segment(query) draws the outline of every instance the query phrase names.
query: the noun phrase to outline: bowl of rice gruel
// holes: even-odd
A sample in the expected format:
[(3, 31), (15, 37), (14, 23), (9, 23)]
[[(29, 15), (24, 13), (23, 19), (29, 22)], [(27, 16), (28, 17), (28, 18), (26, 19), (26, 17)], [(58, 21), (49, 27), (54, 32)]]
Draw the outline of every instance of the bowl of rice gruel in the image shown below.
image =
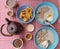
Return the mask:
[(43, 2), (39, 4), (36, 8), (35, 13), (35, 17), (37, 22), (43, 25), (47, 25), (44, 23), (46, 20), (48, 21), (52, 24), (55, 23), (58, 17), (58, 9), (57, 8), (53, 3), (49, 2)]
[[(59, 40), (57, 32), (53, 29), (49, 27), (43, 27), (45, 28), (41, 28), (35, 33), (34, 38), (34, 42), (37, 48), (40, 49), (47, 49), (45, 48), (50, 49), (55, 49), (55, 48), (57, 45)], [(49, 41), (50, 41), (50, 44), (46, 42)]]

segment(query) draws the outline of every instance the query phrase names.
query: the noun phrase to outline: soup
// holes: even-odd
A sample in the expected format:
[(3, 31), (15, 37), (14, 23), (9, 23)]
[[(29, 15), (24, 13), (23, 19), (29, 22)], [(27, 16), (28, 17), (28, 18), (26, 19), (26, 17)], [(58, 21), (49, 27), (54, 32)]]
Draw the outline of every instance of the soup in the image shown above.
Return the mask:
[(36, 16), (37, 14), (38, 19), (42, 22), (47, 21), (45, 20), (52, 21), (54, 16), (54, 12), (52, 8), (48, 6), (41, 6), (38, 10)]
[(49, 40), (50, 40), (52, 44), (54, 41), (54, 35), (53, 34), (50, 30), (44, 29), (42, 30), (38, 33), (36, 38), (39, 45), (41, 46), (44, 41)]

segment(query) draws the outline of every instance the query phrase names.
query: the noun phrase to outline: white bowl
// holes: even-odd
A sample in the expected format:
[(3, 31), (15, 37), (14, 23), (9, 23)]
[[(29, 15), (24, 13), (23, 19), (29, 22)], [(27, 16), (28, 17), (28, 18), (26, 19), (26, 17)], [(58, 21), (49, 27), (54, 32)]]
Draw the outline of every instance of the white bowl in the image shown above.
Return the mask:
[(32, 24), (28, 24), (26, 29), (28, 29), (26, 30), (30, 32), (34, 31), (34, 25)]
[[(16, 0), (11, 0), (6, 0), (6, 6), (9, 8), (14, 8), (12, 7), (16, 6), (17, 2)], [(8, 1), (10, 2), (8, 4)], [(10, 4), (11, 5), (7, 5), (9, 4)], [(12, 5), (12, 3), (13, 3), (13, 4)]]

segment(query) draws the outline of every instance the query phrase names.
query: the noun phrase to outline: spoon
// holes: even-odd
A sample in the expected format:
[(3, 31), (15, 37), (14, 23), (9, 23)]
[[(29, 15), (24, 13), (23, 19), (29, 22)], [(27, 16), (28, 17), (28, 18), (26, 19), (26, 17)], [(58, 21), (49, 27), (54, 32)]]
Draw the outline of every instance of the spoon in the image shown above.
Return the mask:
[(46, 49), (48, 46), (48, 41), (46, 40), (42, 43), (42, 47)]
[(51, 41), (49, 40), (48, 40), (48, 47), (45, 49), (49, 49), (47, 48), (51, 45)]
[(44, 23), (49, 25), (53, 28), (55, 29), (55, 27), (47, 20), (45, 20)]
[(50, 40), (46, 40), (42, 43), (42, 47), (44, 47), (46, 49), (51, 45), (51, 41)]

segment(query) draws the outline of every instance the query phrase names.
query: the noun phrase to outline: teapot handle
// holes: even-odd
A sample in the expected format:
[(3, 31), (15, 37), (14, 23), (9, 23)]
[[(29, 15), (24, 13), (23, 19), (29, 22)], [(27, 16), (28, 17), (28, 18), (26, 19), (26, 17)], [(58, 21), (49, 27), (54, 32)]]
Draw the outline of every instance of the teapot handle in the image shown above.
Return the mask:
[(5, 25), (4, 23), (1, 27), (1, 34), (4, 36), (9, 36), (9, 37), (14, 35), (10, 34), (12, 35), (7, 35), (2, 32), (3, 28)]

